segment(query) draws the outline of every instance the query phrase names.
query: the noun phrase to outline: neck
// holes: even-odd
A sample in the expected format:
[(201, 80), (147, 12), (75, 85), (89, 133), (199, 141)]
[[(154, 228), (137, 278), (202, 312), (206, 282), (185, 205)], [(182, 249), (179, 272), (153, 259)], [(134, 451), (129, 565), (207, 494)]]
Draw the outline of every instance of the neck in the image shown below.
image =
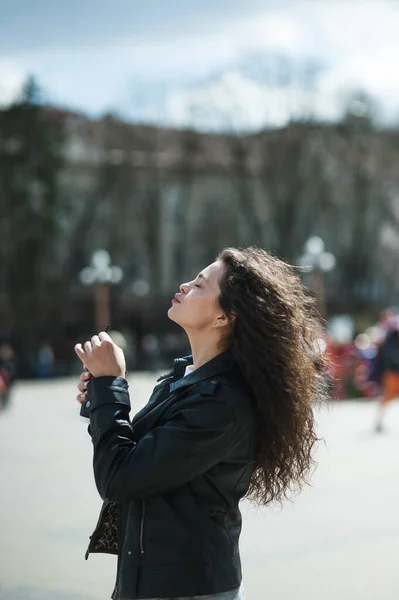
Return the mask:
[(208, 333), (203, 334), (196, 332), (195, 333), (187, 332), (189, 339), (193, 360), (194, 369), (197, 369), (217, 356), (222, 353), (225, 349), (221, 346), (219, 337), (210, 337)]

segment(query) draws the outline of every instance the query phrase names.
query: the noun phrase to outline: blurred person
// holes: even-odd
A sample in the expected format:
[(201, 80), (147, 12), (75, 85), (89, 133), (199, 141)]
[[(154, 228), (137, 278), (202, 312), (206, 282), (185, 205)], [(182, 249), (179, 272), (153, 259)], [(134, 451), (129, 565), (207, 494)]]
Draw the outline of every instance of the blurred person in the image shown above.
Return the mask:
[(116, 584), (112, 596), (113, 600), (152, 599), (242, 600), (243, 596), (239, 543), (241, 524), (239, 501), (245, 497), (260, 505), (279, 502), (306, 483), (313, 464), (313, 450), (317, 440), (312, 405), (320, 397), (321, 361), (316, 355), (318, 333), (314, 319), (310, 316), (312, 305), (292, 267), (256, 248), (241, 250), (229, 248), (222, 251), (216, 260), (190, 281), (181, 285), (168, 312), (169, 318), (181, 326), (188, 336), (192, 355), (174, 360), (174, 370), (160, 378), (147, 405), (129, 420), (130, 404), (123, 352), (104, 331), (74, 349), (86, 368), (80, 377), (78, 401), (88, 408), (94, 454), (93, 463), (96, 485), (104, 504), (86, 554), (104, 552), (118, 555)]
[(9, 407), (11, 396), (12, 385), (15, 379), (16, 373), (16, 358), (14, 350), (10, 342), (4, 340), (0, 342), (0, 410), (3, 410)]
[(377, 395), (378, 391), (376, 383), (373, 379), (373, 375), (377, 353), (377, 347), (367, 332), (364, 332), (357, 335), (354, 342), (356, 360), (354, 370), (354, 385), (359, 391), (359, 396), (367, 398), (373, 398)]
[(354, 355), (353, 342), (338, 342), (330, 339), (327, 348), (327, 353), (330, 366), (331, 388), (331, 398), (334, 400), (345, 400), (350, 392), (350, 382), (353, 378), (354, 372), (354, 363), (353, 359)]
[(354, 345), (353, 341), (354, 331), (354, 326), (353, 319), (350, 315), (344, 314), (332, 316), (329, 322), (328, 327), (327, 349), (326, 349), (330, 371), (331, 389), (331, 398), (334, 400), (343, 400), (347, 398), (349, 394), (353, 394), (352, 384), (354, 371)]
[(38, 352), (37, 363), (37, 376), (40, 378), (49, 378), (53, 376), (54, 370), (54, 364), (55, 358), (53, 349), (50, 343), (45, 342), (40, 345)]
[(382, 432), (387, 406), (391, 401), (399, 397), (399, 321), (397, 318), (395, 325), (391, 325), (391, 330), (387, 335), (381, 345), (378, 353), (375, 374), (381, 385), (382, 389), (382, 393), (380, 396), (377, 413), (377, 418), (375, 428), (375, 432)]
[[(377, 326), (373, 326), (366, 329), (365, 334), (368, 336), (370, 343), (372, 349), (369, 355), (370, 366), (369, 371), (369, 378), (372, 383), (376, 386), (378, 386), (378, 381), (374, 374), (375, 374), (377, 368), (378, 358), (379, 349), (384, 339), (381, 335), (380, 329)], [(374, 396), (377, 396), (378, 391), (375, 392)]]
[(375, 326), (376, 334), (375, 334), (378, 338), (378, 344), (382, 344), (388, 334), (396, 328), (396, 325), (398, 313), (396, 307), (389, 307), (380, 311), (379, 320)]

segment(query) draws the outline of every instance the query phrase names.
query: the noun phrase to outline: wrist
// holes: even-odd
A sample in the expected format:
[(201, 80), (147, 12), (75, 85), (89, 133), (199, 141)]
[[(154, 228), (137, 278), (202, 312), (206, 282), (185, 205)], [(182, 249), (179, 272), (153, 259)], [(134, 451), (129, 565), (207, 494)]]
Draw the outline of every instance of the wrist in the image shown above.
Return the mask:
[(118, 403), (125, 404), (130, 406), (128, 389), (130, 388), (128, 382), (124, 377), (116, 376), (97, 376), (99, 377), (94, 377), (88, 382), (86, 408), (89, 409), (90, 414), (99, 407), (106, 404), (113, 404)]

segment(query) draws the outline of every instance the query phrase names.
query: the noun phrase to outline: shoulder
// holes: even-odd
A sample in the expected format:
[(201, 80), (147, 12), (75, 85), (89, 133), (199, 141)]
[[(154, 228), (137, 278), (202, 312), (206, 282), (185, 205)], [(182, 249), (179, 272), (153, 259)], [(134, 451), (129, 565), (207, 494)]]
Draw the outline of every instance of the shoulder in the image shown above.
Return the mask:
[(203, 398), (207, 396), (213, 399), (213, 407), (219, 406), (224, 407), (226, 411), (228, 410), (235, 421), (243, 422), (242, 420), (253, 419), (255, 410), (255, 403), (253, 394), (250, 386), (246, 383), (241, 374), (238, 370), (232, 370), (227, 372), (216, 375), (210, 380), (205, 381), (198, 384), (197, 391)]
[(227, 432), (234, 425), (234, 417), (232, 409), (229, 403), (225, 402), (215, 391), (215, 385), (206, 385), (206, 381), (191, 386), (176, 398), (167, 409), (161, 418), (161, 424), (171, 421), (180, 422), (187, 430), (201, 430), (210, 432), (223, 431)]

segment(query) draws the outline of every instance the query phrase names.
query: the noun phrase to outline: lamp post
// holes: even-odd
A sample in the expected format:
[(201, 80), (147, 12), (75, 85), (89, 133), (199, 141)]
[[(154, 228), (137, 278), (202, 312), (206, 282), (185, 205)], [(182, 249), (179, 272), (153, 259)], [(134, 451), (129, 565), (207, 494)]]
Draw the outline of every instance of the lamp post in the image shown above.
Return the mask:
[(79, 276), (81, 282), (85, 285), (92, 285), (93, 289), (95, 309), (95, 317), (96, 331), (98, 332), (106, 328), (110, 321), (110, 301), (109, 288), (110, 284), (117, 284), (123, 279), (123, 272), (120, 266), (111, 266), (111, 258), (109, 254), (106, 250), (98, 250), (93, 253), (90, 266), (83, 268)]
[(317, 236), (312, 236), (307, 241), (305, 245), (305, 252), (299, 259), (299, 264), (304, 267), (304, 272), (311, 272), (311, 285), (317, 299), (318, 307), (320, 315), (324, 320), (326, 316), (325, 299), (325, 286), (324, 275), (335, 267), (336, 259), (334, 255), (330, 252), (325, 252), (325, 245), (323, 240)]

